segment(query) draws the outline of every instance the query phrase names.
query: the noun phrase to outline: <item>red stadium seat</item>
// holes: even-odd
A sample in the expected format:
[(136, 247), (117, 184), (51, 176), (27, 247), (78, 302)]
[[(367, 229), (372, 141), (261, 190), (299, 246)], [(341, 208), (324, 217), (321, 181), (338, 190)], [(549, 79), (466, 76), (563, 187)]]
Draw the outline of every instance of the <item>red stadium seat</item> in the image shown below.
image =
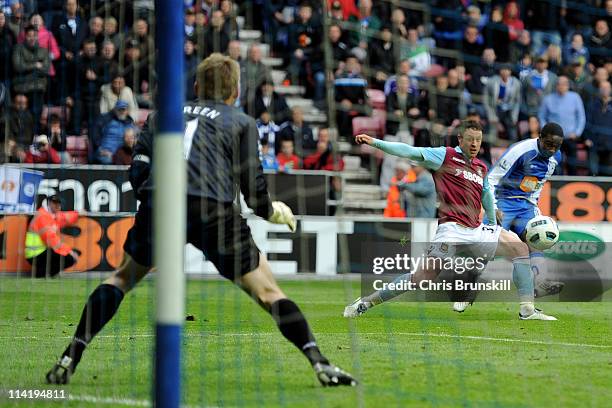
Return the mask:
[(352, 123), (353, 132), (353, 136), (356, 136), (358, 134), (364, 133), (374, 137), (381, 138), (384, 136), (383, 130), (381, 127), (379, 118), (373, 117), (367, 117), (360, 116), (353, 118)]
[(67, 152), (71, 155), (73, 162), (77, 164), (88, 164), (88, 138), (85, 136), (67, 136), (66, 141), (66, 148)]
[(43, 105), (40, 118), (40, 123), (43, 128), (47, 127), (48, 122), (48, 118), (52, 115), (56, 115), (60, 117), (60, 119), (64, 124), (70, 120), (70, 108), (62, 106)]
[(375, 109), (379, 109), (386, 110), (386, 97), (383, 91), (375, 89), (367, 89), (367, 95), (369, 99), (371, 106)]

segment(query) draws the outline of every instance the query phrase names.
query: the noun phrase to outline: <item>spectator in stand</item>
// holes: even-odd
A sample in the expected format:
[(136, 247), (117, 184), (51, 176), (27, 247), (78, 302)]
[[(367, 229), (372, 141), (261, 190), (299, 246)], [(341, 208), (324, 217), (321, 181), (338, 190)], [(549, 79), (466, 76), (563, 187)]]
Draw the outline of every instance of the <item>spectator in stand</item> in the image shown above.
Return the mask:
[(278, 134), (280, 129), (278, 125), (272, 120), (270, 115), (268, 111), (263, 111), (260, 116), (256, 121), (256, 126), (258, 131), (260, 143), (264, 139), (268, 141), (269, 145), (269, 150), (270, 154), (275, 155), (280, 151), (280, 138)]
[(63, 164), (67, 164), (72, 163), (72, 159), (71, 154), (67, 152), (66, 145), (66, 135), (61, 123), (61, 118), (56, 114), (52, 114), (48, 120), (47, 129), (47, 133), (49, 136), (51, 147), (57, 151), (60, 157)]
[(386, 99), (386, 109), (387, 113), (386, 126), (386, 133), (390, 135), (396, 135), (398, 131), (410, 132), (410, 124), (413, 120), (418, 119), (421, 115), (419, 108), (419, 100), (418, 95), (411, 91), (409, 77), (405, 75), (399, 75), (397, 81), (397, 88), (395, 92), (390, 93)]
[(26, 35), (24, 44), (21, 44), (14, 47), (12, 59), (14, 72), (16, 75), (13, 81), (13, 88), (16, 93), (25, 94), (30, 102), (31, 111), (35, 119), (34, 126), (34, 133), (38, 132), (38, 119), (41, 115), (47, 83), (47, 79), (50, 65), (49, 52), (38, 45), (38, 39), (36, 27), (29, 25), (25, 30)]
[(196, 79), (196, 73), (197, 67), (199, 60), (195, 53), (195, 48), (194, 44), (190, 38), (186, 38), (184, 44), (184, 67), (185, 89), (185, 100), (188, 101), (194, 100), (196, 96), (194, 84)]
[[(271, 69), (262, 63), (262, 53), (260, 45), (256, 43), (252, 43), (248, 50), (248, 56), (246, 60), (241, 62), (240, 67), (241, 92), (242, 106), (254, 104), (255, 96), (263, 81), (271, 81)], [(256, 117), (253, 112), (247, 112), (252, 116)]]
[(12, 50), (16, 43), (16, 39), (12, 32), (8, 27), (6, 15), (0, 9), (0, 83), (5, 83), (11, 78), (12, 70)]
[(534, 53), (540, 55), (550, 44), (561, 45), (561, 36), (558, 30), (562, 22), (560, 2), (552, 2), (549, 0), (530, 0), (525, 3), (525, 22), (526, 28), (530, 30), (532, 35)]
[(598, 19), (595, 24), (594, 32), (590, 38), (588, 46), (591, 57), (591, 61), (595, 67), (599, 67), (603, 66), (608, 62), (612, 61), (612, 33), (608, 22), (604, 19)]
[(576, 156), (577, 144), (580, 140), (586, 124), (584, 105), (579, 95), (574, 92), (569, 90), (569, 79), (565, 76), (560, 76), (557, 81), (556, 88), (556, 92), (545, 96), (539, 110), (538, 117), (542, 126), (549, 122), (556, 122), (563, 128), (565, 138), (562, 149), (567, 156), (567, 164), (569, 175), (576, 175)]
[[(104, 20), (104, 37), (106, 41), (110, 41), (114, 46), (115, 50), (119, 49), (122, 35), (118, 34), (118, 25), (117, 21), (114, 17), (110, 16)], [(103, 45), (102, 50), (105, 49)]]
[(463, 58), (467, 72), (470, 73), (474, 70), (474, 67), (480, 64), (482, 54), (484, 50), (484, 42), (482, 36), (480, 35), (477, 27), (473, 25), (470, 25), (465, 28), (461, 49), (463, 54)]
[(279, 136), (280, 140), (290, 139), (294, 141), (294, 147), (299, 157), (304, 157), (315, 149), (317, 143), (314, 138), (312, 129), (308, 124), (304, 122), (304, 114), (302, 108), (297, 106), (292, 109), (292, 120), (282, 123), (279, 129)]
[(79, 83), (75, 95), (75, 108), (74, 112), (75, 122), (77, 133), (81, 128), (81, 121), (85, 121), (88, 127), (89, 133), (99, 114), (100, 94), (100, 87), (103, 85), (102, 66), (101, 58), (97, 56), (95, 39), (92, 36), (84, 40), (82, 53), (77, 59), (77, 71)]
[(529, 31), (523, 29), (519, 34), (517, 39), (510, 44), (509, 49), (509, 61), (510, 61), (519, 65), (522, 58), (526, 55), (531, 56), (532, 48), (531, 37)]
[(348, 47), (342, 40), (342, 30), (340, 26), (336, 24), (332, 24), (329, 28), (328, 33), (328, 39), (329, 39), (332, 51), (334, 67), (334, 73), (339, 74), (343, 70), (346, 58), (348, 57), (350, 53)]
[(239, 37), (239, 29), (236, 17), (235, 4), (230, 0), (220, 0), (219, 5), (219, 9), (223, 14), (224, 20), (223, 29), (227, 36), (231, 40), (237, 40)]
[(409, 76), (415, 78), (421, 78), (425, 76), (430, 69), (432, 64), (432, 60), (431, 55), (427, 46), (425, 43), (419, 40), (419, 35), (417, 29), (412, 28), (408, 30), (407, 39), (402, 45), (402, 51), (401, 53), (402, 59), (408, 59), (410, 66)]
[(395, 164), (395, 175), (391, 178), (387, 195), (387, 203), (382, 216), (389, 218), (405, 218), (406, 214), (400, 191), (398, 187), (398, 183), (405, 181), (410, 182), (414, 182), (414, 173), (408, 173), (411, 169), (409, 164), (403, 160), (398, 160)]
[(546, 57), (541, 56), (536, 59), (535, 69), (525, 76), (522, 82), (522, 87), (523, 101), (521, 105), (521, 113), (526, 117), (538, 114), (539, 107), (544, 97), (552, 93), (555, 88), (557, 80), (557, 76), (548, 70), (548, 61)]
[(587, 125), (585, 133), (586, 137), (585, 143), (591, 151), (590, 160), (590, 170), (592, 175), (597, 176), (612, 176), (612, 164), (610, 156), (612, 151), (612, 108), (611, 85), (609, 81), (602, 81), (599, 85), (600, 95), (591, 99), (587, 113)]
[(228, 44), (228, 56), (235, 60), (236, 62), (240, 64), (242, 62), (241, 51), (240, 41), (236, 40), (231, 40)]
[(561, 47), (555, 44), (550, 44), (543, 55), (548, 59), (548, 70), (558, 75), (562, 73), (563, 62), (562, 59), (562, 52)]
[(384, 90), (385, 96), (388, 96), (392, 92), (396, 91), (397, 87), (397, 77), (400, 75), (409, 75), (410, 71), (410, 62), (407, 58), (400, 61), (397, 73), (389, 77), (385, 83)]
[(528, 139), (532, 139), (539, 138), (541, 128), (539, 120), (537, 116), (533, 115), (528, 117), (528, 125), (527, 132), (525, 133), (521, 136), (521, 140)]
[(404, 178), (397, 183), (397, 187), (401, 193), (401, 198), (403, 203), (403, 207), (405, 211), (405, 217), (412, 218), (435, 218), (436, 212), (436, 192), (434, 180), (432, 174), (424, 167), (420, 165), (416, 165), (410, 169), (415, 176), (415, 181), (409, 182)]
[(279, 171), (286, 172), (290, 172), (291, 170), (295, 170), (300, 169), (300, 159), (294, 152), (294, 144), (293, 140), (281, 140), (281, 152), (277, 155), (277, 159), (279, 167)]
[[(505, 5), (503, 16), (503, 23), (508, 27), (510, 40), (514, 41), (518, 39), (524, 30), (524, 24), (520, 17), (521, 16), (520, 9), (516, 1), (512, 0)], [(510, 61), (514, 61), (512, 58)]]
[(264, 80), (256, 94), (252, 105), (247, 105), (245, 108), (246, 112), (251, 116), (256, 118), (261, 116), (262, 112), (269, 112), (272, 121), (278, 124), (281, 124), (289, 119), (290, 111), (284, 96), (274, 91), (274, 86), (271, 80)]
[(113, 155), (113, 164), (118, 165), (132, 165), (132, 156), (134, 147), (136, 143), (136, 133), (134, 127), (128, 127), (124, 130), (123, 137), (123, 144), (119, 148)]
[(103, 84), (108, 83), (112, 81), (112, 75), (118, 71), (118, 65), (115, 59), (116, 48), (114, 43), (110, 40), (106, 40), (103, 44), (101, 52), (100, 65), (100, 82)]
[(90, 143), (93, 153), (93, 162), (100, 164), (112, 164), (114, 155), (123, 143), (123, 138), (126, 128), (134, 128), (134, 120), (129, 114), (128, 108), (130, 104), (123, 100), (118, 100), (115, 105), (112, 111), (100, 116), (94, 130), (90, 136)]
[(102, 44), (105, 40), (104, 27), (104, 21), (100, 16), (95, 16), (90, 18), (89, 23), (89, 38), (93, 38), (95, 42), (97, 51), (102, 49)]
[[(13, 105), (10, 110), (8, 116), (8, 141), (4, 140), (2, 144), (7, 151), (6, 154), (9, 162), (22, 162), (25, 158), (25, 152), (33, 141), (34, 118), (28, 108), (28, 100), (26, 96), (22, 94), (16, 94), (13, 100)], [(2, 122), (1, 133), (3, 136), (6, 125)]]
[(352, 55), (347, 58), (344, 71), (335, 79), (334, 85), (335, 87), (335, 100), (338, 104), (336, 118), (340, 135), (353, 140), (352, 135), (352, 119), (367, 112), (359, 112), (356, 107), (365, 107), (367, 100), (366, 92), (367, 88), (367, 82), (361, 74), (361, 66), (356, 56)]
[(359, 11), (356, 5), (355, 0), (327, 0), (328, 7), (332, 10), (342, 10), (341, 17), (342, 20), (348, 20), (350, 16), (355, 16), (355, 17), (359, 16)]
[(490, 19), (485, 26), (482, 32), (486, 48), (493, 48), (497, 56), (498, 61), (503, 62), (509, 62), (509, 51), (510, 31), (508, 26), (503, 21), (503, 14), (501, 6), (495, 6), (492, 10)]
[(306, 157), (303, 162), (304, 169), (311, 170), (317, 170), (340, 171), (344, 170), (344, 162), (341, 156), (333, 152), (329, 136), (329, 130), (325, 128), (320, 130), (315, 152)]
[(517, 127), (521, 95), (521, 85), (519, 80), (512, 75), (511, 65), (505, 64), (500, 67), (499, 74), (489, 78), (485, 89), (484, 98), (484, 104), (492, 140), (497, 141), (497, 128), (498, 124), (502, 124), (506, 134), (506, 138), (511, 142), (516, 141), (518, 137), (517, 132)]
[(567, 68), (567, 75), (570, 80), (570, 89), (573, 91), (578, 93), (584, 101), (589, 102), (585, 98), (584, 92), (585, 88), (592, 80), (591, 76), (585, 68), (585, 66), (583, 63), (581, 58), (577, 57)]
[(27, 151), (24, 162), (26, 163), (43, 164), (61, 164), (61, 159), (58, 153), (54, 148), (50, 146), (48, 138), (45, 134), (36, 136), (33, 143)]
[(360, 57), (361, 53), (365, 57), (368, 46), (368, 44), (380, 29), (382, 25), (380, 18), (372, 11), (372, 0), (360, 0), (358, 6), (359, 16), (353, 15), (349, 16), (348, 21), (359, 27), (359, 30), (352, 30), (349, 34), (349, 46), (354, 48), (353, 53)]
[[(449, 76), (441, 75), (436, 78), (436, 87), (432, 98), (430, 98), (434, 103), (434, 105), (429, 107), (428, 116), (429, 120), (442, 124), (445, 126), (449, 126), (456, 120), (460, 118), (459, 109), (459, 96), (456, 91), (456, 89), (449, 89), (449, 78), (451, 73), (449, 69)], [(452, 70), (455, 77), (457, 77), (456, 70)]]
[(185, 40), (190, 40), (195, 43), (197, 42), (196, 29), (195, 21), (196, 19), (195, 12), (192, 7), (188, 7), (185, 11), (184, 20), (184, 30)]
[[(45, 49), (49, 52), (51, 61), (49, 72), (49, 76), (53, 78), (56, 74), (54, 67), (52, 63), (60, 57), (60, 50), (56, 40), (52, 33), (45, 27), (44, 21), (40, 14), (33, 14), (30, 18), (30, 24), (36, 28), (38, 32), (38, 43), (39, 47)], [(25, 40), (25, 31), (23, 31), (19, 34), (18, 43), (22, 44)]]
[(515, 69), (522, 84), (524, 80), (530, 74), (533, 69), (533, 62), (531, 54), (524, 54), (519, 60), (519, 61)]
[(599, 97), (600, 94), (599, 87), (602, 82), (608, 81), (610, 77), (608, 71), (604, 67), (596, 68), (595, 73), (591, 82), (587, 83), (583, 88), (583, 92), (582, 96), (584, 101), (588, 102), (595, 98)]
[(61, 55), (59, 63), (56, 67), (58, 71), (58, 76), (57, 81), (54, 81), (53, 100), (59, 101), (74, 94), (75, 81), (70, 80), (70, 78), (76, 78), (76, 61), (84, 40), (88, 34), (88, 28), (85, 22), (78, 13), (78, 5), (77, 0), (66, 0), (64, 8), (64, 14), (55, 18), (52, 24), (52, 31), (60, 47)]
[(124, 75), (117, 71), (113, 76), (111, 83), (103, 85), (101, 88), (100, 111), (101, 115), (107, 113), (113, 109), (119, 99), (120, 100), (125, 101), (128, 105), (129, 116), (133, 118), (138, 117), (138, 111), (139, 107), (131, 89), (126, 85)]
[(391, 74), (395, 71), (396, 63), (396, 51), (394, 45), (390, 26), (384, 25), (381, 30), (380, 35), (380, 39), (375, 39), (372, 43), (369, 50), (369, 63), (372, 74), (370, 79), (373, 88), (383, 90), (385, 82)]
[(230, 38), (224, 30), (224, 16), (222, 10), (214, 10), (207, 28), (196, 33), (197, 37), (198, 53), (198, 57), (201, 59), (205, 59), (212, 53), (217, 52), (225, 54), (227, 51)]
[(472, 25), (477, 27), (479, 31), (483, 30), (488, 20), (488, 15), (483, 15), (480, 8), (476, 5), (471, 5), (467, 6), (466, 13), (466, 25)]
[(408, 33), (409, 25), (408, 27), (406, 16), (404, 12), (401, 8), (395, 8), (392, 12), (391, 17), (392, 31), (398, 35), (399, 37), (406, 38), (408, 37)]
[[(495, 51), (491, 48), (486, 48), (483, 52), (480, 64), (472, 66), (469, 69), (466, 63), (466, 68), (471, 76), (466, 84), (466, 88), (471, 95), (482, 95), (484, 92), (487, 80), (497, 74), (496, 57)], [(473, 104), (476, 104), (475, 100)]]
[(139, 107), (144, 108), (152, 108), (153, 102), (149, 87), (152, 71), (149, 69), (153, 68), (148, 63), (141, 55), (141, 48), (135, 40), (131, 39), (127, 43), (126, 47), (124, 76), (126, 85), (130, 87), (134, 93)]
[(23, 4), (18, 1), (12, 1), (10, 7), (10, 12), (8, 24), (9, 28), (13, 34), (16, 39), (27, 23), (25, 20), (24, 15)]
[(585, 45), (583, 36), (579, 33), (574, 33), (570, 44), (566, 45), (563, 51), (563, 62), (565, 65), (570, 64), (577, 60), (583, 65), (589, 64), (590, 56), (588, 49)]
[(288, 68), (288, 73), (293, 84), (300, 84), (305, 86), (308, 94), (313, 94), (315, 102), (319, 103), (324, 99), (325, 93), (325, 79), (323, 59), (322, 38), (322, 27), (320, 23), (313, 18), (313, 14), (312, 7), (307, 3), (303, 3), (299, 9), (298, 17), (295, 23), (290, 26), (289, 35), (289, 48), (293, 51), (290, 64)]
[[(462, 37), (462, 30), (463, 16), (466, 11), (466, 3), (461, 0), (434, 0), (431, 2), (432, 10), (432, 18), (434, 26), (434, 30), (433, 34), (437, 44), (440, 48), (453, 49), (459, 49)], [(480, 56), (482, 50), (479, 50), (475, 55)], [(474, 27), (477, 33), (479, 28)]]
[(149, 32), (149, 24), (145, 18), (138, 18), (134, 23), (132, 32), (130, 34), (127, 40), (128, 44), (130, 41), (136, 44), (140, 51), (139, 55), (141, 60), (144, 61), (148, 65), (151, 61), (155, 47), (153, 36)]
[(272, 170), (277, 171), (279, 167), (278, 161), (275, 156), (271, 151), (270, 144), (267, 138), (260, 139), (261, 153), (261, 160), (262, 166), (264, 170)]

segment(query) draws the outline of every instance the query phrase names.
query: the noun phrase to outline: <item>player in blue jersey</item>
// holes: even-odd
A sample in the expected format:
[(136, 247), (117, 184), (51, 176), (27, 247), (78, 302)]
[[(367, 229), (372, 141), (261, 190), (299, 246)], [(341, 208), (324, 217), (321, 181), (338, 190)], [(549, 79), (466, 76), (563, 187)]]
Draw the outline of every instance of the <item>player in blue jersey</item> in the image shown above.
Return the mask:
[[(494, 191), (495, 204), (502, 227), (517, 234), (525, 242), (527, 222), (539, 214), (538, 201), (543, 186), (553, 173), (561, 161), (560, 149), (563, 141), (563, 131), (560, 125), (550, 121), (542, 128), (539, 138), (525, 140), (511, 146), (490, 171), (488, 175), (489, 182)], [(530, 261), (534, 279), (516, 283), (520, 292), (534, 290), (536, 298), (559, 293), (565, 284), (548, 279), (545, 259), (542, 252), (530, 248)], [(464, 295), (465, 301), (454, 303), (453, 309), (458, 312), (463, 312), (475, 298), (476, 292)]]

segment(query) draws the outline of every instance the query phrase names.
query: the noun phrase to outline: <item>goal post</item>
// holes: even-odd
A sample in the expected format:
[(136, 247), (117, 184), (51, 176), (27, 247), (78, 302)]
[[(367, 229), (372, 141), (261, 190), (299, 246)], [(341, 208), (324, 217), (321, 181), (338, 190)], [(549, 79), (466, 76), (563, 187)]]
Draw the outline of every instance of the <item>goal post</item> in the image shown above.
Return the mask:
[(156, 279), (156, 333), (154, 371), (154, 405), (158, 407), (179, 407), (181, 396), (181, 341), (184, 316), (185, 290), (184, 260), (186, 201), (186, 174), (183, 153), (183, 117), (182, 110), (184, 95), (183, 65), (183, 0), (155, 0), (155, 9), (158, 86), (157, 91), (157, 117), (153, 165), (155, 188), (153, 200), (154, 207), (154, 262), (157, 268)]

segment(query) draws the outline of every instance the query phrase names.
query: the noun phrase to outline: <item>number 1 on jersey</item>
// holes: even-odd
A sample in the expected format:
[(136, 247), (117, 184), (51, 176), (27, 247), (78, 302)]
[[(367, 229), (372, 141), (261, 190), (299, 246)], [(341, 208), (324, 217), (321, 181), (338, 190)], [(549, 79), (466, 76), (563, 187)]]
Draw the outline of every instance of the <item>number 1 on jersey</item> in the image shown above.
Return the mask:
[(194, 134), (198, 126), (198, 122), (199, 118), (195, 118), (195, 119), (188, 121), (186, 125), (184, 136), (184, 155), (186, 160), (188, 160), (193, 141)]

